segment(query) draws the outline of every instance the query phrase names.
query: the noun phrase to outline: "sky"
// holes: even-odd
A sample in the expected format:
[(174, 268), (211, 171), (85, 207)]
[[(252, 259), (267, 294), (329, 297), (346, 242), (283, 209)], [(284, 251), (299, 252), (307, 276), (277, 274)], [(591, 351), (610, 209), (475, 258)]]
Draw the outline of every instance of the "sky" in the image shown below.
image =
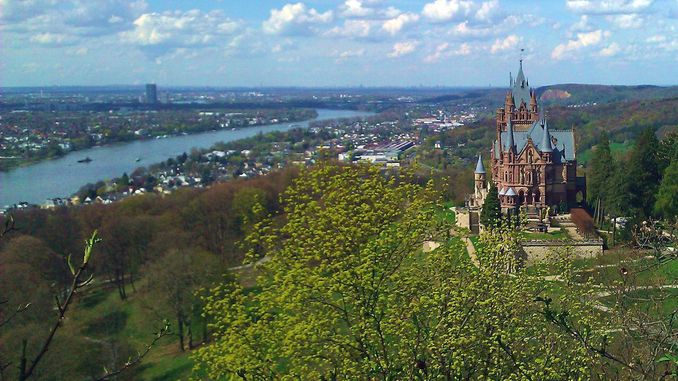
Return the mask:
[(532, 86), (562, 83), (633, 84), (678, 85), (678, 0), (346, 0), (308, 0), (297, 2), (263, 0), (0, 0), (0, 86), (52, 86), (156, 83), (161, 86), (300, 86), (304, 87), (351, 86), (508, 86), (509, 71), (515, 74), (522, 53), (525, 72)]

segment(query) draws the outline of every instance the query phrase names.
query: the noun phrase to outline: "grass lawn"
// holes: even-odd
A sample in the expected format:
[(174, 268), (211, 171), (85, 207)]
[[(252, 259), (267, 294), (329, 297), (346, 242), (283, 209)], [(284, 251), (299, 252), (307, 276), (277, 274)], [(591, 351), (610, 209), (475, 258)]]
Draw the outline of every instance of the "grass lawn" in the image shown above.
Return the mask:
[[(678, 308), (678, 289), (653, 289), (651, 290), (640, 290), (629, 292), (624, 296), (622, 302), (635, 305), (648, 313), (656, 314), (669, 315)], [(617, 301), (617, 297), (613, 295), (600, 299), (603, 303), (609, 306), (613, 306)]]
[[(641, 285), (678, 284), (678, 261), (671, 261), (663, 263), (657, 263), (656, 260), (648, 258), (634, 262), (621, 262), (617, 265), (607, 267), (583, 269), (579, 274), (580, 281), (592, 280), (594, 284), (608, 284), (613, 281), (622, 282), (629, 284)], [(623, 267), (629, 273), (622, 275), (621, 270)]]
[(444, 208), (436, 208), (434, 215), (438, 220), (452, 224), (456, 224), (456, 214), (452, 210), (448, 209), (453, 206), (453, 202), (447, 202), (444, 204)]
[(546, 233), (536, 232), (528, 232), (524, 233), (524, 239), (527, 240), (567, 240), (571, 238), (565, 230), (561, 228), (562, 229), (551, 232)]

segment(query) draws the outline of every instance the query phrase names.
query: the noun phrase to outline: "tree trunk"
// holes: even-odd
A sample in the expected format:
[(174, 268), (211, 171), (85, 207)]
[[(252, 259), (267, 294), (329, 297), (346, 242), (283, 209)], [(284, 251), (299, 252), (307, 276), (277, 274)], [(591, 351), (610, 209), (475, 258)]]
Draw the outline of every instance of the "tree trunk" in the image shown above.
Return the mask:
[(177, 323), (178, 329), (177, 333), (179, 338), (179, 345), (180, 351), (184, 352), (185, 351), (184, 346), (184, 341), (183, 322), (183, 318), (181, 314), (178, 314), (177, 319)]
[(612, 246), (614, 246), (616, 237), (616, 221), (617, 217), (616, 216), (613, 218), (612, 239)]
[(119, 295), (122, 301), (126, 299), (126, 294), (124, 280), (124, 274), (121, 270), (117, 269), (116, 268), (115, 275), (115, 279), (116, 279), (115, 283), (117, 284)]
[(19, 368), (19, 381), (24, 381), (26, 378), (26, 367), (27, 363), (26, 352), (27, 340), (23, 338), (22, 343), (22, 349)]
[(134, 281), (134, 272), (132, 271), (130, 271), (130, 284), (132, 288), (132, 289), (136, 294), (136, 289)]
[(207, 319), (205, 318), (203, 318), (202, 323), (202, 343), (205, 344), (208, 342), (208, 338)]
[(189, 350), (192, 350), (194, 347), (193, 343), (192, 328), (192, 319), (188, 319), (187, 323), (187, 327), (188, 333), (187, 331), (188, 339), (188, 346)]

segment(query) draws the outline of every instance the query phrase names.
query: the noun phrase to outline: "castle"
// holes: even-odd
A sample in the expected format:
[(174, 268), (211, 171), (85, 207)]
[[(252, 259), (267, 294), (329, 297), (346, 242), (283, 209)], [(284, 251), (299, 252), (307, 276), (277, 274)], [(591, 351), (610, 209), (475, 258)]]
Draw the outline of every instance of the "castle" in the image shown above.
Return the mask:
[(575, 206), (578, 191), (584, 192), (576, 175), (576, 153), (574, 130), (555, 130), (549, 129), (546, 117), (540, 113), (535, 90), (529, 87), (529, 82), (524, 75), (521, 58), (519, 72), (514, 80), (510, 75), (510, 88), (506, 95), (503, 107), (498, 108), (496, 112), (496, 137), (490, 150), (491, 178), (488, 178), (480, 155), (475, 170), (475, 192), (467, 198), (466, 205), (470, 213), (482, 207), (488, 191), (488, 180), (490, 180), (497, 186), (502, 211), (510, 212), (523, 208), (530, 214), (537, 215), (546, 207), (565, 206)]

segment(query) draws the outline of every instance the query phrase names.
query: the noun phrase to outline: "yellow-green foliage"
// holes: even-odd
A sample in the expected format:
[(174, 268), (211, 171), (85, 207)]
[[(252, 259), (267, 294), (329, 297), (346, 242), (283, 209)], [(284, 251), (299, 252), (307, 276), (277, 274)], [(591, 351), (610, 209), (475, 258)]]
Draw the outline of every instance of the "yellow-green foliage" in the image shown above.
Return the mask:
[[(262, 273), (255, 290), (246, 290), (229, 285), (215, 288), (206, 299), (206, 313), (213, 318), (216, 335), (213, 343), (198, 350), (195, 355), (196, 369), (213, 379), (240, 378), (251, 380), (270, 379), (382, 379), (484, 379), (503, 380), (590, 379), (593, 360), (583, 348), (543, 318), (543, 304), (535, 299), (547, 292), (546, 282), (536, 275), (528, 275), (513, 265), (516, 252), (516, 233), (508, 230), (484, 235), (479, 268), (464, 259), (464, 246), (457, 242), (422, 255), (421, 244), (430, 237), (439, 235), (438, 219), (433, 218), (437, 198), (431, 189), (412, 185), (407, 178), (387, 179), (374, 168), (321, 165), (304, 173), (283, 196), (285, 220), (278, 228), (274, 223), (260, 225), (248, 242), (271, 259), (260, 264)], [(571, 314), (578, 319), (590, 312), (589, 306), (577, 299), (575, 288), (566, 302)]]

